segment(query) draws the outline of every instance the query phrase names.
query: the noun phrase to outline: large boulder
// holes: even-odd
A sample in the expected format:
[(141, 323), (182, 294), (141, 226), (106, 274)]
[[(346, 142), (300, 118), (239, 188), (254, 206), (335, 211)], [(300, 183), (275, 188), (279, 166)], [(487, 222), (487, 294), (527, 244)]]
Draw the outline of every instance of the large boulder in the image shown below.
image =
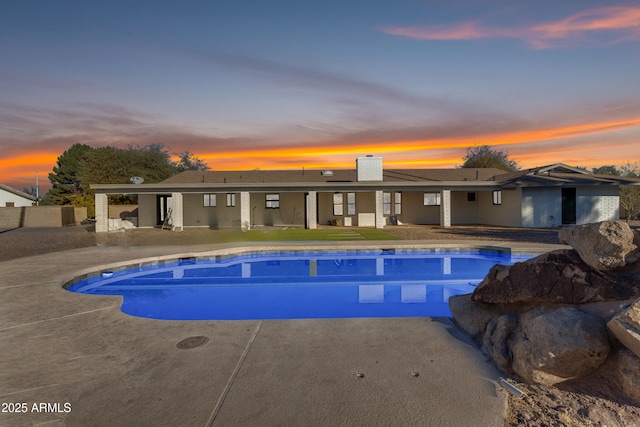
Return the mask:
[(610, 270), (622, 267), (639, 259), (640, 253), (638, 246), (638, 236), (629, 226), (626, 222), (620, 221), (602, 221), (604, 222), (561, 228), (558, 235), (560, 243), (569, 245), (577, 251), (584, 262), (594, 269), (599, 270)]
[(513, 335), (518, 331), (519, 325), (519, 319), (517, 314), (503, 314), (490, 321), (487, 326), (482, 342), (482, 347), (484, 351), (495, 364), (508, 372), (513, 372), (512, 366), (513, 360), (513, 356), (511, 346), (511, 340)]
[(610, 351), (610, 347), (604, 322), (600, 318), (583, 312), (574, 307), (549, 308), (537, 307), (519, 314), (502, 314), (488, 323), (483, 340), (483, 349), (495, 364), (508, 372), (513, 373), (530, 382), (551, 385), (567, 380), (579, 378), (593, 373), (606, 359)]
[(449, 298), (448, 302), (449, 308), (455, 321), (459, 328), (472, 338), (476, 343), (480, 344), (488, 324), (490, 321), (502, 313), (493, 306), (489, 304), (478, 303), (471, 300), (471, 294), (466, 294), (462, 295), (456, 295)]
[(640, 357), (640, 299), (633, 303), (627, 308), (622, 311), (612, 318), (607, 324), (609, 329), (623, 345), (633, 352), (636, 356)]
[(622, 348), (618, 350), (615, 360), (615, 366), (617, 367), (616, 378), (615, 379), (621, 390), (624, 395), (630, 398), (640, 407), (640, 358), (626, 349)]
[(636, 271), (621, 270), (606, 272), (595, 270), (585, 263), (575, 250), (559, 250), (544, 254), (529, 260), (509, 266), (495, 265), (473, 292), (472, 301), (495, 304), (536, 303), (582, 304), (589, 302), (626, 299), (640, 295), (640, 274)]

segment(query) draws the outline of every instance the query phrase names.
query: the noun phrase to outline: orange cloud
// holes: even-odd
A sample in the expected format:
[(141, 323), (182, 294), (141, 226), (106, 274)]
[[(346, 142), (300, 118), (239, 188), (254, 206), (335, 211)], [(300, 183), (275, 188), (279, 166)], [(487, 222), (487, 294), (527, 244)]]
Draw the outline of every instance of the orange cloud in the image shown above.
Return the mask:
[[(212, 169), (271, 169), (301, 167), (313, 168), (320, 167), (353, 167), (353, 159), (359, 155), (372, 154), (384, 156), (386, 165), (396, 167), (451, 167), (460, 165), (465, 148), (475, 145), (508, 146), (513, 157), (521, 162), (523, 167), (562, 161), (570, 155), (598, 151), (603, 145), (603, 141), (597, 141), (598, 147), (586, 143), (576, 144), (577, 139), (625, 129), (634, 129), (640, 127), (640, 117), (621, 120), (548, 128), (489, 134), (472, 137), (465, 136), (449, 138), (406, 141), (390, 140), (377, 143), (350, 143), (336, 142), (320, 147), (285, 147), (272, 149), (242, 150), (200, 154)], [(609, 151), (608, 161), (622, 157), (612, 144), (607, 144)], [(522, 151), (522, 158), (517, 154)], [(548, 143), (541, 147), (541, 143)]]
[(469, 22), (457, 24), (448, 27), (438, 26), (412, 27), (390, 26), (382, 28), (383, 32), (388, 34), (422, 40), (466, 40), (496, 38), (511, 38), (524, 40), (531, 46), (538, 49), (553, 47), (557, 44), (582, 39), (595, 34), (613, 36), (609, 43), (616, 43), (632, 39), (640, 39), (640, 6), (613, 6), (582, 11), (560, 20), (535, 25), (527, 27), (509, 28), (502, 28), (483, 26), (477, 22)]
[[(367, 137), (358, 136), (354, 141), (347, 137), (341, 140), (297, 146), (273, 145), (262, 148), (256, 148), (242, 144), (243, 148), (235, 148), (238, 144), (208, 144), (216, 150), (209, 152), (192, 151), (198, 157), (204, 160), (212, 169), (220, 170), (317, 168), (354, 168), (354, 158), (366, 154), (383, 155), (386, 167), (403, 168), (432, 168), (455, 167), (461, 164), (466, 148), (475, 145), (487, 145), (505, 148), (514, 159), (524, 168), (559, 162), (563, 162), (588, 167), (609, 164), (620, 164), (640, 158), (640, 145), (634, 136), (640, 129), (640, 116), (623, 119), (562, 126), (499, 132), (489, 132), (472, 136), (463, 135), (454, 137), (403, 139), (388, 137), (371, 143)], [(46, 189), (49, 185), (47, 176), (52, 170), (60, 153), (53, 153), (48, 151), (7, 154), (0, 161), (0, 182), (21, 189), (24, 185), (34, 185), (36, 171), (40, 172), (40, 187)], [(616, 139), (609, 138), (615, 132)]]
[(483, 27), (477, 22), (466, 22), (450, 26), (412, 27), (390, 26), (383, 28), (383, 32), (388, 34), (421, 40), (466, 40), (490, 38), (519, 38), (521, 35), (521, 30), (494, 28), (496, 27)]
[(0, 159), (0, 169), (4, 172), (8, 171), (8, 170), (23, 169), (31, 167), (35, 171), (39, 168), (46, 168), (46, 170), (52, 169), (52, 165), (55, 165), (59, 154), (44, 152), (46, 153), (31, 153), (27, 155), (22, 154), (14, 157)]
[(56, 164), (57, 158), (59, 154), (55, 154), (46, 152), (36, 153), (33, 152), (27, 155), (20, 155), (12, 157), (0, 159), (0, 182), (11, 187), (21, 190), (26, 186), (35, 185), (36, 177), (38, 173), (39, 180), (39, 184), (42, 189), (48, 189), (50, 185), (48, 178), (48, 174)]

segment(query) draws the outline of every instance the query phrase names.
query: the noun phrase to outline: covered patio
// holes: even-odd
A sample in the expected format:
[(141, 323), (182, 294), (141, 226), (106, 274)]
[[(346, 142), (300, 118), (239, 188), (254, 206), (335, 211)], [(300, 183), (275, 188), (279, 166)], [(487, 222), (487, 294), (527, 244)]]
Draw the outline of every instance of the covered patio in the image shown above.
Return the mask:
[(172, 231), (182, 231), (185, 227), (234, 228), (248, 230), (255, 226), (286, 225), (302, 226), (308, 229), (315, 229), (320, 224), (336, 224), (350, 226), (383, 228), (391, 222), (422, 224), (438, 224), (442, 227), (449, 227), (454, 223), (477, 223), (481, 221), (479, 207), (467, 203), (483, 203), (489, 205), (492, 193), (499, 190), (497, 183), (482, 181), (454, 181), (450, 182), (345, 182), (220, 184), (194, 183), (183, 184), (169, 183), (147, 184), (95, 184), (96, 232), (109, 232), (109, 195), (136, 195), (139, 201), (137, 226), (141, 228), (157, 227), (167, 221)]

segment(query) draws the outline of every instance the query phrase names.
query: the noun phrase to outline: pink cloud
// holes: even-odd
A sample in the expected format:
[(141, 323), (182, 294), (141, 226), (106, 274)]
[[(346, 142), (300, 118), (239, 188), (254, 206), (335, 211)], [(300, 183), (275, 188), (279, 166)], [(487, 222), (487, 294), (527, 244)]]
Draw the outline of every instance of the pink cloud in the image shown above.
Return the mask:
[(594, 43), (594, 37), (598, 37), (597, 43), (604, 43), (606, 37), (606, 43), (611, 44), (632, 40), (640, 39), (640, 7), (626, 6), (617, 6), (586, 10), (556, 21), (547, 22), (525, 27), (509, 28), (487, 27), (476, 21), (457, 24), (450, 26), (435, 26), (413, 27), (390, 26), (382, 28), (383, 33), (421, 40), (469, 40), (495, 38), (505, 38), (520, 39), (526, 42), (532, 47), (538, 49), (556, 47), (560, 45)]

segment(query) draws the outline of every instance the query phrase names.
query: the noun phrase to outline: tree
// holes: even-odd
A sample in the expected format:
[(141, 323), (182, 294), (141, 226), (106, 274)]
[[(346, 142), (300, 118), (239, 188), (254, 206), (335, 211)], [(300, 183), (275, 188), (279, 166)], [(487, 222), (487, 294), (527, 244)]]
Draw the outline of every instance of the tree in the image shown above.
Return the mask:
[[(87, 207), (88, 215), (92, 217), (94, 210), (94, 200), (95, 192), (90, 188), (90, 184), (128, 184), (133, 177), (142, 177), (145, 183), (156, 183), (164, 180), (175, 174), (184, 170), (204, 170), (209, 169), (205, 163), (187, 151), (178, 154), (179, 160), (175, 163), (171, 161), (170, 155), (162, 144), (153, 144), (145, 146), (135, 146), (131, 145), (124, 149), (110, 146), (94, 148), (81, 144), (75, 144), (62, 154), (58, 159), (57, 165), (48, 176), (53, 186), (42, 201), (47, 204), (63, 204)], [(137, 203), (136, 196), (110, 196), (111, 203)]]
[(519, 170), (519, 166), (515, 160), (509, 159), (508, 152), (493, 148), (487, 145), (471, 147), (466, 149), (466, 154), (463, 158), (464, 162), (461, 168), (495, 168), (507, 171), (515, 171)]
[[(128, 184), (133, 177), (142, 177), (146, 183), (156, 183), (168, 178), (175, 173), (175, 169), (165, 148), (159, 144), (152, 144), (147, 146), (129, 146), (124, 149), (109, 146), (96, 148), (88, 155), (80, 174), (80, 181), (88, 186), (95, 183), (108, 184)], [(122, 196), (110, 196), (111, 203), (122, 204), (137, 204), (137, 197), (132, 195)], [(87, 196), (77, 201), (82, 206), (86, 206), (90, 212), (93, 208), (94, 198), (94, 192), (89, 187), (86, 192)]]
[(53, 187), (48, 191), (46, 199), (48, 203), (61, 205), (70, 204), (75, 198), (85, 193), (86, 186), (82, 184), (80, 178), (88, 155), (93, 149), (87, 145), (83, 144), (75, 144), (57, 158), (57, 166), (53, 168), (53, 172), (47, 175)]
[[(640, 213), (640, 186), (634, 186), (624, 185), (620, 187), (620, 205), (626, 213), (626, 218), (627, 222), (637, 218)], [(628, 162), (626, 165), (621, 166), (620, 170), (622, 175), (633, 178), (640, 178), (640, 172), (637, 164), (632, 164)]]
[(621, 173), (615, 166), (611, 165), (606, 165), (608, 166), (602, 166), (597, 168), (593, 168), (592, 171), (593, 174), (606, 175), (616, 176), (620, 176), (622, 174)]
[(81, 183), (90, 184), (98, 183), (109, 184), (128, 184), (133, 176), (140, 176), (148, 183), (156, 183), (168, 178), (174, 174), (175, 170), (170, 160), (170, 156), (163, 146), (158, 144), (154, 144), (146, 146), (130, 146), (125, 149), (110, 146), (95, 148), (87, 157), (80, 176)]
[(632, 186), (624, 185), (620, 187), (620, 205), (624, 210), (626, 214), (626, 218), (627, 222), (637, 218), (640, 211), (640, 188), (637, 186)]
[(27, 186), (23, 186), (22, 191), (24, 193), (30, 195), (34, 197), (39, 197), (38, 190), (39, 189), (35, 186), (32, 185), (28, 187)]
[(638, 164), (639, 163), (632, 163), (628, 162), (620, 167), (621, 175), (634, 178), (640, 178), (640, 168)]
[(204, 171), (209, 169), (208, 165), (204, 161), (199, 158), (194, 156), (188, 151), (186, 151), (179, 153), (174, 153), (174, 155), (178, 156), (178, 161), (174, 162), (173, 165), (177, 172), (190, 171)]

